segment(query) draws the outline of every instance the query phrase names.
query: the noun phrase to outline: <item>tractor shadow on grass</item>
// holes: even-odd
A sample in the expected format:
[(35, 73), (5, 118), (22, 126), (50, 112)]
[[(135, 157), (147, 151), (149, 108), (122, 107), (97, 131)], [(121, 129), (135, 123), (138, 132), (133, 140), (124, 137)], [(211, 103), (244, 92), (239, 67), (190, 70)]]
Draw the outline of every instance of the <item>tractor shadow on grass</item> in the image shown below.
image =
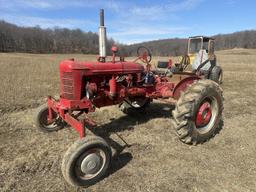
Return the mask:
[[(104, 138), (107, 142), (114, 150), (113, 158), (110, 171), (105, 177), (105, 178), (112, 174), (121, 169), (133, 159), (132, 154), (128, 152), (122, 152), (127, 148), (133, 146), (129, 144), (117, 133), (127, 130), (133, 130), (135, 125), (139, 125), (148, 121), (155, 118), (172, 118), (171, 112), (174, 108), (174, 105), (169, 105), (165, 103), (151, 103), (149, 107), (143, 112), (139, 112), (135, 111), (132, 115), (124, 115), (117, 119), (114, 119), (109, 123), (102, 125), (97, 128), (92, 130), (94, 134)], [(121, 142), (117, 142), (109, 136), (113, 134), (118, 136)]]
[(120, 118), (116, 119), (110, 119), (113, 120), (109, 123), (100, 126), (99, 128), (95, 129), (96, 134), (98, 134), (101, 136), (105, 137), (105, 136), (109, 137), (111, 133), (115, 133), (120, 132), (127, 130), (133, 130), (135, 125), (137, 125), (145, 123), (149, 121), (150, 120), (157, 118), (171, 118), (172, 116), (171, 112), (174, 108), (176, 106), (172, 105), (169, 105), (165, 103), (152, 103), (142, 112), (138, 111), (134, 111), (132, 114), (121, 116)]

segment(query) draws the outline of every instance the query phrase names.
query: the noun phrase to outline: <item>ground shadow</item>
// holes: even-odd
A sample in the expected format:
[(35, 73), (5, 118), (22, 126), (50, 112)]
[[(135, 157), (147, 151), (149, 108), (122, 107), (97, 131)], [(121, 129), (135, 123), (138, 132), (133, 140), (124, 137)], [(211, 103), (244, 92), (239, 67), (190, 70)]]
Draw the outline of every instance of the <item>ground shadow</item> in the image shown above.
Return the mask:
[[(135, 125), (141, 124), (146, 122), (152, 119), (162, 117), (166, 118), (171, 117), (171, 112), (174, 108), (174, 105), (169, 105), (165, 103), (153, 103), (142, 112), (135, 111), (129, 115), (125, 115), (117, 119), (112, 119), (111, 122), (92, 129), (91, 130), (94, 134), (99, 136), (105, 139), (115, 152), (113, 154), (111, 166), (109, 171), (107, 175), (101, 179), (101, 180), (121, 169), (133, 159), (132, 154), (128, 152), (123, 152), (124, 149), (131, 146), (117, 133), (125, 130), (129, 130), (133, 129)], [(113, 132), (122, 140), (122, 144), (119, 143), (113, 140), (110, 136)]]
[(100, 135), (104, 137), (108, 136), (112, 133), (121, 132), (125, 130), (132, 130), (135, 125), (142, 124), (152, 119), (157, 118), (161, 118), (161, 117), (165, 118), (172, 117), (171, 112), (174, 108), (175, 106), (164, 103), (152, 103), (142, 112), (138, 111), (134, 111), (132, 114), (121, 116), (120, 118), (116, 119), (110, 119), (113, 120), (109, 123), (100, 126), (94, 129), (93, 132), (98, 135)]

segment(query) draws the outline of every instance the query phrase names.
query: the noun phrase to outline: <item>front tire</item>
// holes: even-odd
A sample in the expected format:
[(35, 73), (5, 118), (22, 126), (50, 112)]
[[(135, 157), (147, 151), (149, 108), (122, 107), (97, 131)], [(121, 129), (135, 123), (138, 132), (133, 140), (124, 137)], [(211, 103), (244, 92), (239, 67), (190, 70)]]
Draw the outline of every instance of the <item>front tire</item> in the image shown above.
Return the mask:
[(87, 136), (77, 141), (68, 149), (63, 158), (62, 165), (62, 172), (65, 179), (70, 185), (75, 186), (79, 186), (88, 187), (94, 184), (102, 178), (106, 173), (109, 167), (111, 160), (112, 155), (111, 150), (109, 146), (105, 141), (105, 140), (100, 137), (96, 136)]
[(218, 84), (210, 80), (199, 80), (188, 87), (178, 100), (175, 110), (172, 112), (173, 116), (173, 122), (176, 132), (178, 136), (181, 141), (187, 144), (193, 144), (202, 143), (208, 140), (221, 130), (223, 124), (222, 120), (223, 102), (222, 90)]
[(49, 132), (58, 131), (58, 130), (63, 128), (65, 124), (61, 118), (56, 112), (52, 111), (53, 118), (52, 122), (49, 122), (48, 119), (48, 108), (47, 104), (44, 104), (37, 108), (37, 109), (35, 113), (34, 119), (36, 126), (40, 131), (45, 132)]

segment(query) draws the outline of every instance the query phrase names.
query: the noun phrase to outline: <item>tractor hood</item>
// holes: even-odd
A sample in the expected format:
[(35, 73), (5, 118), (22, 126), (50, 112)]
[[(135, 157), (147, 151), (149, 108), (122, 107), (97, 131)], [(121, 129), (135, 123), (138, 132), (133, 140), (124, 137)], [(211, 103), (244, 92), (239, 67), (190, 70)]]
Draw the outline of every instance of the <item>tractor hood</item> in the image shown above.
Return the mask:
[(60, 72), (66, 72), (83, 71), (84, 75), (91, 75), (110, 74), (123, 74), (136, 73), (140, 73), (144, 71), (144, 66), (140, 64), (132, 62), (114, 62), (116, 63), (110, 62), (80, 62), (72, 60), (65, 60), (60, 63)]

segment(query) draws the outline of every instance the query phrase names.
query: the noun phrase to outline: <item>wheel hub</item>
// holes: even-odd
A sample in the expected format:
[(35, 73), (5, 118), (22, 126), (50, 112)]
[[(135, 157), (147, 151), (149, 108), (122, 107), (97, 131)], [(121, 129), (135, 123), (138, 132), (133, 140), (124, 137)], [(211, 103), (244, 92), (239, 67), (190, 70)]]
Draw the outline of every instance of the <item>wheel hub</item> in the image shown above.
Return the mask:
[(81, 171), (86, 174), (94, 174), (99, 171), (99, 170), (102, 166), (102, 160), (101, 156), (95, 153), (93, 153), (88, 155), (83, 159), (83, 160), (81, 164)]
[(196, 116), (196, 126), (198, 127), (202, 127), (206, 125), (210, 122), (212, 115), (211, 104), (208, 102), (203, 103), (201, 106), (200, 106)]

